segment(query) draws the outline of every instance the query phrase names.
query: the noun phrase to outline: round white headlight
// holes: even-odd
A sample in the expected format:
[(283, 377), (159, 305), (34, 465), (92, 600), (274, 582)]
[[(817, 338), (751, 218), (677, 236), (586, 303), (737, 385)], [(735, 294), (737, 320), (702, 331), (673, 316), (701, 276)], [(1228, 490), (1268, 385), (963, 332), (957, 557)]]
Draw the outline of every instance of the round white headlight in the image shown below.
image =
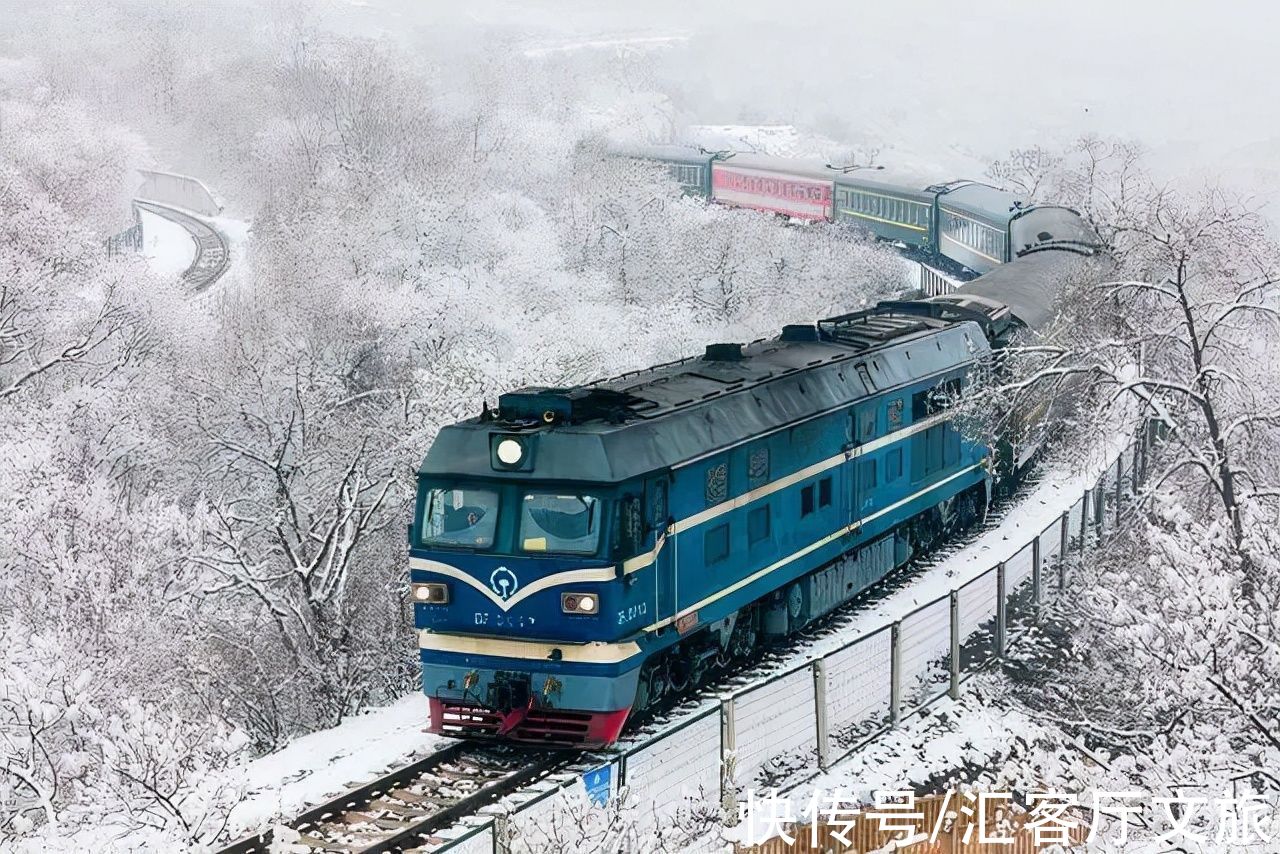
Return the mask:
[(580, 611), (587, 612), (593, 612), (595, 609), (595, 603), (593, 597), (589, 596), (582, 596), (579, 600), (578, 606)]
[(520, 442), (514, 439), (507, 438), (502, 440), (498, 443), (496, 451), (499, 461), (506, 465), (515, 465), (519, 463), (523, 455), (523, 448)]
[(422, 601), (428, 600), (430, 596), (430, 589), (424, 585), (422, 586), (416, 586), (414, 589), (415, 598)]

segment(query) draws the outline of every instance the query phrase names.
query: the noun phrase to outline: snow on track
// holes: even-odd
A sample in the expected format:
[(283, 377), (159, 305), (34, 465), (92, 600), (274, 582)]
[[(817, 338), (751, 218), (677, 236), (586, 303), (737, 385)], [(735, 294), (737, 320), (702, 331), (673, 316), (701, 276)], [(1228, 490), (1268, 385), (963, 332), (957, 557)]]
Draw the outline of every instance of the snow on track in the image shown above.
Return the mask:
[(380, 775), (392, 767), (407, 764), (413, 754), (424, 754), (439, 749), (453, 740), (424, 732), (428, 715), (426, 698), (418, 692), (387, 706), (353, 717), (336, 727), (302, 736), (280, 750), (246, 763), (242, 772), (248, 788), (244, 800), (233, 809), (228, 822), (234, 832), (254, 832), (277, 817), (296, 814), (309, 804), (316, 803), (350, 788), (349, 784)]
[(193, 262), (197, 247), (191, 235), (179, 224), (146, 209), (141, 209), (139, 214), (144, 237), (143, 254), (151, 268), (157, 273), (164, 276), (181, 276)]

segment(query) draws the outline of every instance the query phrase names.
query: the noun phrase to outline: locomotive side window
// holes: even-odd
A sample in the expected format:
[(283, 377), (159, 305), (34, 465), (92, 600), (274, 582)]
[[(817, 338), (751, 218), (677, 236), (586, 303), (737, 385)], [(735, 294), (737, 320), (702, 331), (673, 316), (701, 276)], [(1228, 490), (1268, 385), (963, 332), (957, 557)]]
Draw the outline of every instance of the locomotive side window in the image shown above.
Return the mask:
[(871, 406), (860, 411), (857, 416), (857, 438), (859, 442), (865, 442), (875, 437), (876, 433), (876, 426), (877, 414), (876, 409)]
[(725, 560), (729, 554), (729, 524), (724, 524), (708, 530), (704, 535), (704, 563), (710, 565)]
[(769, 538), (771, 531), (771, 522), (770, 507), (768, 503), (750, 510), (748, 517), (748, 543), (753, 546), (758, 543)]
[(644, 543), (644, 531), (640, 498), (628, 494), (619, 504), (617, 532), (615, 537), (619, 554), (623, 557), (630, 557), (640, 553)]
[(917, 392), (912, 395), (912, 418), (913, 422), (917, 422), (927, 417), (930, 413), (929, 396), (932, 390), (924, 390), (926, 391)]
[(599, 499), (590, 496), (547, 494), (534, 493), (525, 496), (522, 502), (519, 540), (522, 550), (528, 552), (547, 552), (567, 554), (594, 554), (598, 548), (600, 529)]
[(468, 488), (436, 488), (429, 491), (425, 504), (422, 527), (423, 544), (484, 549), (493, 546), (499, 503), (498, 494), (495, 490)]
[(832, 502), (832, 477), (825, 477), (819, 483), (819, 498), (818, 502), (819, 506), (824, 508), (830, 506)]
[(801, 500), (801, 518), (806, 517), (814, 512), (815, 508), (815, 486), (811, 484), (802, 488), (800, 496)]

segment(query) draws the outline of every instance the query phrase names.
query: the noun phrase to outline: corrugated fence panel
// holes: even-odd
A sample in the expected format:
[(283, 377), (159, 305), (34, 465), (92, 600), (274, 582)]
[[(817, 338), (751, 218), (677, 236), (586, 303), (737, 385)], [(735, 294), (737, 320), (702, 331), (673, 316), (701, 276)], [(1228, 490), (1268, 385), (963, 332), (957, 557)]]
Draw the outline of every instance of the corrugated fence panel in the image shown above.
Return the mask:
[(1033, 557), (1031, 544), (1029, 542), (1016, 553), (1006, 561), (1006, 591), (1011, 593), (1022, 584), (1030, 579), (1033, 571)]
[(631, 802), (643, 805), (663, 815), (669, 815), (690, 800), (713, 803), (719, 799), (720, 779), (720, 712), (717, 706), (670, 737), (661, 738), (637, 749), (626, 757), (624, 783), (629, 790)]
[(767, 683), (753, 687), (735, 695), (735, 722), (736, 778), (740, 785), (751, 785), (762, 771), (768, 777), (776, 767), (811, 763), (816, 753), (816, 724), (812, 668), (806, 667)]
[(997, 591), (996, 570), (992, 569), (960, 588), (959, 602), (961, 643), (965, 643), (979, 627), (993, 619), (996, 613), (996, 595)]
[(950, 609), (948, 597), (936, 601), (920, 609), (902, 620), (900, 632), (900, 657), (902, 668), (901, 688), (905, 706), (913, 707), (924, 703), (937, 693), (936, 688), (949, 680), (948, 660), (950, 648)]
[(847, 749), (884, 724), (888, 716), (891, 686), (891, 631), (887, 627), (827, 656), (824, 660), (827, 680), (826, 697), (828, 730), (835, 745), (842, 749)]

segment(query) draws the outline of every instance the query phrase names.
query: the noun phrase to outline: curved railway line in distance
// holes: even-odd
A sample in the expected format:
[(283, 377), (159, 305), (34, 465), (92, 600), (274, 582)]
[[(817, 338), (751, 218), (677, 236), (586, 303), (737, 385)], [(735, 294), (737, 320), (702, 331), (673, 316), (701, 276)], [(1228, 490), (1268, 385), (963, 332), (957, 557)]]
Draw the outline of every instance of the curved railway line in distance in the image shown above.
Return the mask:
[(139, 208), (180, 226), (190, 234), (196, 246), (194, 258), (182, 275), (183, 281), (190, 285), (194, 293), (201, 293), (215, 283), (228, 269), (230, 262), (229, 246), (224, 235), (207, 222), (172, 206), (152, 201), (135, 199), (134, 204)]

